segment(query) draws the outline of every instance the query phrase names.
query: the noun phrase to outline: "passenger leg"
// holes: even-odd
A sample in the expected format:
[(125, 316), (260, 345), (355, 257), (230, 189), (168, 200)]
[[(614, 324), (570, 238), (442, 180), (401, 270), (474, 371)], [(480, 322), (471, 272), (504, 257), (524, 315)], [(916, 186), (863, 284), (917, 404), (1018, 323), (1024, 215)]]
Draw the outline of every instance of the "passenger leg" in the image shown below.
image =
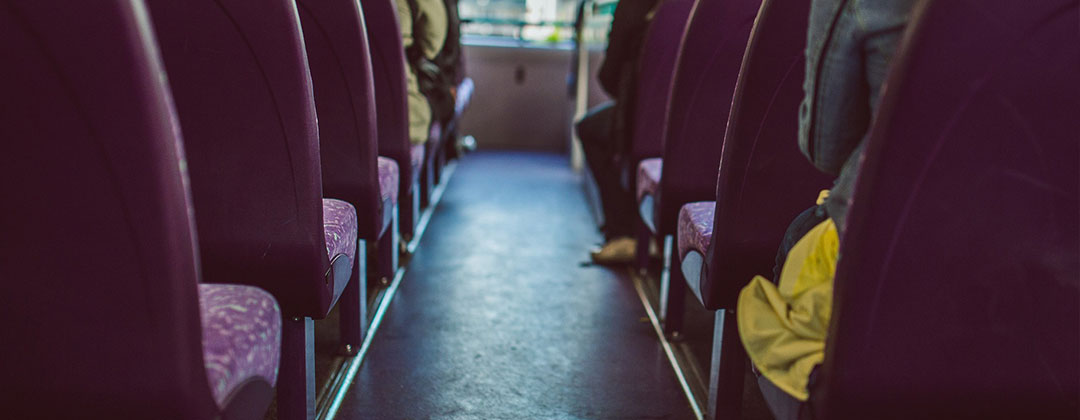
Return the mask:
[(631, 263), (634, 257), (635, 245), (631, 237), (633, 222), (629, 217), (636, 214), (633, 194), (623, 188), (619, 178), (620, 170), (616, 160), (616, 152), (612, 136), (612, 127), (615, 115), (615, 108), (611, 102), (593, 110), (576, 125), (586, 160), (597, 185), (604, 217), (603, 231), (607, 244), (601, 249), (591, 253), (593, 260), (598, 263)]
[[(581, 141), (585, 159), (596, 182), (600, 197), (604, 216), (604, 225), (602, 229), (605, 234), (605, 238), (609, 240), (619, 236), (612, 234), (611, 230), (619, 228), (620, 216), (614, 213), (620, 213), (616, 207), (618, 203), (616, 192), (622, 189), (618, 181), (618, 169), (614, 164), (613, 146), (611, 135), (615, 109), (613, 103), (607, 103), (597, 107), (576, 124), (577, 133)], [(630, 229), (626, 229), (622, 236), (628, 235)], [(628, 209), (622, 209), (624, 213)]]

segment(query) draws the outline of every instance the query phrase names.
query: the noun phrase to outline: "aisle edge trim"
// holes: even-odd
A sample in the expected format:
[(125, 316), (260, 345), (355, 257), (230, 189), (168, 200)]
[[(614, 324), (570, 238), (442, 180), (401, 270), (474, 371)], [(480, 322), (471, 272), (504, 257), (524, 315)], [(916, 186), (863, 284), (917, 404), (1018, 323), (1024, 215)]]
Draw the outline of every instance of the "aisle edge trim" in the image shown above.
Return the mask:
[(640, 277), (634, 274), (632, 268), (629, 273), (638, 296), (640, 299), (651, 324), (659, 339), (661, 345), (673, 370), (681, 388), (697, 420), (703, 420), (704, 415), (691, 389), (671, 344), (667, 339), (660, 324), (659, 320), (649, 301)]

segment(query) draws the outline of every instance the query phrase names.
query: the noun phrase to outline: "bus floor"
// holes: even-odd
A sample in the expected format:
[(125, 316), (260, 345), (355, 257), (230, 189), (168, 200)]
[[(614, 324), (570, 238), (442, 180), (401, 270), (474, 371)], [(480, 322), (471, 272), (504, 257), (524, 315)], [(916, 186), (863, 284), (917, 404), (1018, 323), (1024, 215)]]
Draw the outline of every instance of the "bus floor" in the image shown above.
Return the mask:
[(601, 241), (584, 199), (579, 176), (573, 173), (563, 155), (517, 152), (479, 152), (466, 157), (457, 168), (382, 323), (338, 413), (339, 419), (688, 419), (694, 416), (632, 285), (623, 271), (585, 265), (588, 249)]

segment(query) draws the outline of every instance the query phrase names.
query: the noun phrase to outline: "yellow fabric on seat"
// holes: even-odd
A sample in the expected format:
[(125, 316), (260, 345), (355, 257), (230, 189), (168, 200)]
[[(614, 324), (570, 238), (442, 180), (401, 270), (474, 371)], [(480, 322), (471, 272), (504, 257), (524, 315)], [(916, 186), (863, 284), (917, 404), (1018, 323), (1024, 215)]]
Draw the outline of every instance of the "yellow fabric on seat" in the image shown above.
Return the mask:
[(826, 189), (819, 191), (819, 195), (816, 201), (816, 205), (821, 206), (819, 205), (825, 204), (824, 203), (828, 197), (830, 192), (830, 190)]
[(823, 361), (825, 339), (831, 313), (833, 282), (838, 254), (839, 240), (835, 225), (830, 218), (812, 229), (792, 248), (782, 269), (778, 288), (762, 276), (757, 276), (741, 291), (737, 305), (737, 317), (740, 336), (749, 357), (761, 373), (779, 388), (803, 402), (808, 398), (807, 382), (812, 368)]

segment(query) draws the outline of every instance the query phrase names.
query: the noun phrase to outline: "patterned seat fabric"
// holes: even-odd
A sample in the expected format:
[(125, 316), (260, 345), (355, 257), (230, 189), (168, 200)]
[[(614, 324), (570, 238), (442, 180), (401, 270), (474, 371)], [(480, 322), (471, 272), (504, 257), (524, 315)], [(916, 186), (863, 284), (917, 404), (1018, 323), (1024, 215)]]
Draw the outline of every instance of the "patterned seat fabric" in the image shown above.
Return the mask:
[(399, 183), (399, 171), (397, 163), (392, 159), (380, 156), (378, 159), (378, 172), (381, 198), (383, 202), (389, 200), (392, 204), (396, 204), (398, 199)]
[[(434, 121), (431, 125), (429, 129), (429, 140), (428, 144), (436, 144), (441, 141), (442, 133), (442, 125), (439, 121)], [(426, 156), (421, 155), (421, 159)], [(412, 159), (416, 159), (415, 155)], [(436, 143), (432, 143), (433, 140)]]
[(198, 288), (202, 330), (202, 340), (205, 368), (213, 396), (218, 406), (224, 408), (230, 395), (248, 380), (259, 378), (265, 380), (272, 386), (276, 384), (280, 354), (281, 332), (281, 315), (279, 305), (268, 292), (253, 286), (214, 284), (200, 284)]
[(680, 210), (678, 224), (678, 248), (680, 259), (685, 258), (686, 254), (692, 250), (704, 255), (711, 241), (716, 202), (711, 201), (706, 202), (694, 202), (684, 205)]
[(464, 112), (471, 102), (471, 97), (475, 86), (473, 80), (470, 78), (466, 77), (458, 85), (455, 104), (455, 117), (459, 118)]
[(332, 261), (338, 255), (345, 255), (354, 263), (357, 243), (358, 227), (357, 215), (353, 206), (343, 201), (334, 199), (323, 199), (324, 233), (328, 257)]
[[(410, 159), (412, 167), (413, 182), (419, 181), (420, 171), (425, 155), (425, 144), (414, 144), (410, 146)], [(436, 124), (432, 124), (432, 130), (442, 130)]]
[(651, 158), (643, 160), (639, 163), (637, 179), (637, 193), (636, 197), (639, 203), (646, 195), (651, 195), (655, 197), (655, 195), (659, 188), (662, 166), (662, 158)]

